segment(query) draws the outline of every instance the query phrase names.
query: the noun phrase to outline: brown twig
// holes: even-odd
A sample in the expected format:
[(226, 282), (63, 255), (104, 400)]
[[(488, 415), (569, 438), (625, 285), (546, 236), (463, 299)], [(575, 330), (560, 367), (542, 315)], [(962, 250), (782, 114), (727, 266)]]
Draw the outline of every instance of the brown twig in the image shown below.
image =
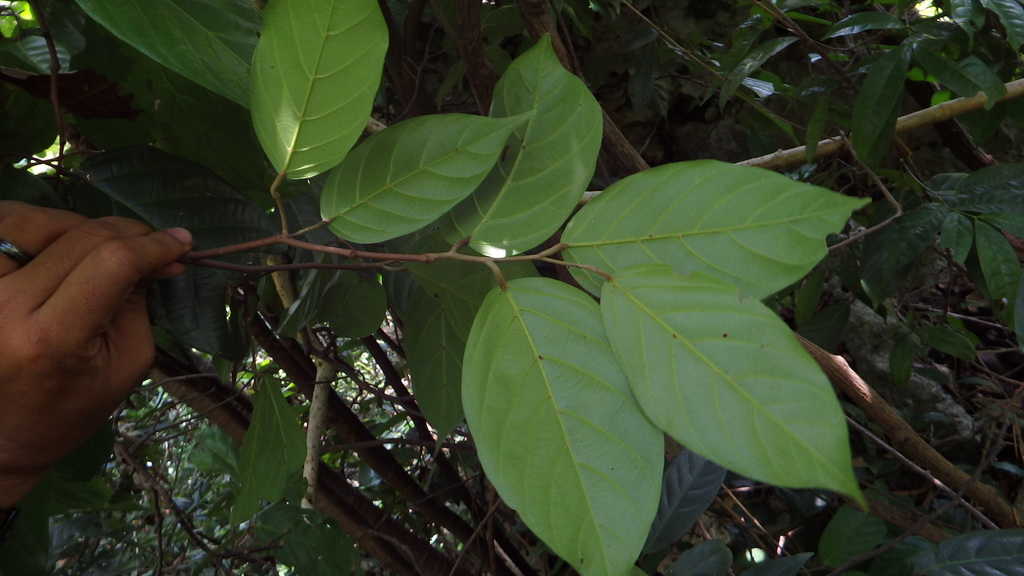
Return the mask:
[(856, 373), (842, 357), (833, 355), (797, 334), (797, 339), (819, 365), (832, 383), (863, 411), (868, 418), (882, 429), (894, 447), (928, 471), (949, 487), (959, 490), (966, 487), (966, 495), (980, 505), (1001, 528), (1014, 528), (1019, 526), (1019, 521), (1013, 509), (991, 486), (971, 481), (969, 476), (949, 461), (933, 448), (869, 385)]
[(58, 135), (58, 147), (56, 161), (57, 166), (63, 166), (63, 156), (65, 144), (65, 130), (59, 96), (59, 77), (61, 66), (54, 41), (47, 24), (47, 20), (37, 0), (28, 0), (29, 5), (36, 20), (48, 51), (49, 60), (50, 92), (49, 98), (52, 104)]

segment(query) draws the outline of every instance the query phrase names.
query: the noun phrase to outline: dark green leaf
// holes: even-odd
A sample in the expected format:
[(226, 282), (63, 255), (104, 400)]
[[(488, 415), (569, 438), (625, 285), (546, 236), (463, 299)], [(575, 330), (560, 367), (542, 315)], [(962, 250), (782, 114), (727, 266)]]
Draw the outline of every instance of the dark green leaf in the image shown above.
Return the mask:
[(890, 351), (889, 358), (889, 370), (894, 384), (898, 386), (902, 386), (907, 384), (913, 371), (913, 364), (915, 348), (913, 339), (908, 335), (904, 335), (895, 341)]
[(80, 168), (82, 175), (94, 186), (157, 228), (180, 226), (188, 228), (193, 232), (196, 249), (212, 248), (255, 240), (277, 233), (273, 219), (251, 200), (204, 167), (146, 146), (142, 146), (100, 153), (83, 162)]
[(244, 106), (249, 106), (249, 66), (260, 29), (260, 15), (255, 5), (247, 0), (226, 0), (215, 2), (194, 0), (77, 0), (79, 5), (93, 18), (122, 40), (174, 71), (211, 90)]
[(990, 212), (979, 215), (980, 219), (1003, 231), (1020, 238), (1024, 238), (1024, 213), (1014, 212)]
[[(1024, 164), (1001, 164), (987, 167), (955, 180), (955, 192), (940, 194), (940, 198), (952, 209), (973, 213), (1006, 212), (1024, 213), (1024, 194), (1019, 193), (1024, 187)], [(950, 190), (947, 186), (941, 190)]]
[(276, 503), (261, 511), (252, 524), (258, 537), (274, 546), (274, 558), (277, 562), (294, 568), (296, 576), (315, 576), (351, 573), (358, 560), (358, 555), (343, 530), (329, 524), (326, 517), (314, 511), (283, 503)]
[(920, 326), (915, 331), (918, 337), (926, 344), (931, 347), (966, 361), (973, 361), (976, 355), (977, 341), (972, 340), (962, 333), (953, 330), (946, 326)]
[(251, 424), (241, 446), (238, 465), (238, 479), (243, 486), (231, 512), (231, 523), (238, 524), (247, 520), (256, 513), (261, 500), (273, 503), (279, 500), (284, 493), (285, 483), (288, 474), (299, 470), (305, 459), (305, 439), (301, 424), (295, 416), (275, 381), (264, 380), (260, 384), (255, 398)]
[(462, 400), (462, 380), (463, 360), (466, 346), (465, 335), (454, 329), (447, 316), (453, 314), (446, 307), (439, 295), (421, 291), (404, 318), (403, 341), (415, 396), (418, 405), (442, 439), (464, 419)]
[(998, 311), (1010, 308), (1015, 300), (1021, 273), (1021, 266), (1012, 245), (997, 229), (983, 222), (977, 222), (975, 226), (975, 244), (991, 307)]
[(981, 5), (996, 14), (1006, 31), (1007, 39), (1014, 50), (1019, 49), (1024, 42), (1024, 7), (1016, 0), (981, 0)]
[(463, 397), (467, 421), (477, 446), (481, 464), (503, 499), (548, 546), (585, 576), (625, 573), (637, 558), (657, 508), (663, 460), (662, 436), (642, 414), (608, 346), (597, 304), (583, 292), (551, 279), (529, 278), (511, 281), (505, 289), (495, 288), (484, 301), (470, 334), (464, 362)]
[(239, 447), (227, 433), (215, 427), (205, 427), (196, 431), (194, 436), (195, 446), (189, 454), (189, 461), (199, 469), (208, 474), (237, 476), (238, 470)]
[(301, 328), (312, 323), (325, 323), (340, 337), (357, 338), (369, 335), (378, 329), (385, 319), (387, 305), (385, 291), (374, 275), (370, 276), (347, 270), (312, 270), (304, 278), (298, 299), (290, 307), (280, 329), (283, 334), (294, 335)]
[(738, 63), (736, 67), (730, 71), (726, 82), (720, 91), (719, 106), (724, 108), (727, 101), (738, 87), (753, 73), (759, 69), (770, 58), (799, 39), (794, 36), (772, 39), (750, 51), (743, 60)]
[(562, 66), (555, 55), (549, 38), (545, 38), (513, 62), (496, 87), (491, 116), (503, 118), (529, 113), (526, 121), (518, 126), (498, 164), (475, 192), (452, 211), (446, 235), (452, 242), (470, 236), (470, 245), (483, 253), (495, 255), (525, 251), (539, 245), (564, 223), (587, 187), (593, 174), (602, 136), (601, 109), (585, 84)]
[(948, 214), (948, 210), (940, 204), (926, 204), (916, 210), (906, 213), (882, 229), (865, 237), (861, 269), (862, 283), (870, 298), (877, 303), (894, 292), (901, 284), (916, 260), (934, 241), (943, 221)]
[(843, 505), (832, 518), (822, 533), (819, 543), (819, 555), (823, 564), (828, 567), (835, 568), (855, 557), (872, 550), (882, 542), (887, 532), (885, 521), (877, 517), (859, 511), (848, 505)]
[(294, 179), (307, 178), (330, 169), (343, 159), (365, 128), (380, 81), (384, 57), (388, 44), (387, 27), (376, 0), (293, 0), (286, 2), (270, 2), (265, 15), (262, 33), (254, 55), (251, 81), (252, 99), (252, 116), (258, 138), (276, 170)]
[(905, 24), (898, 18), (887, 13), (881, 12), (869, 11), (848, 16), (831, 27), (821, 39), (825, 39), (855, 34), (871, 30), (893, 30), (905, 28)]
[(241, 335), (227, 320), (225, 310), (225, 297), (228, 287), (228, 278), (213, 268), (192, 266), (184, 273), (175, 277), (157, 281), (150, 285), (147, 291), (147, 301), (152, 321), (165, 329), (178, 341), (198, 350), (233, 360), (240, 360), (245, 351)]
[(648, 535), (644, 548), (645, 553), (656, 552), (669, 546), (687, 532), (712, 502), (725, 478), (727, 470), (707, 460), (693, 452), (685, 449), (665, 468), (661, 492), (661, 499), (656, 517)]
[(630, 267), (605, 284), (600, 305), (610, 344), (643, 410), (658, 427), (698, 454), (743, 475), (781, 486), (825, 488), (861, 498), (850, 464), (850, 454), (841, 408), (824, 374), (794, 338), (790, 330), (774, 313), (755, 299), (741, 301), (734, 287), (700, 272), (681, 276), (662, 264)]
[(908, 538), (902, 542), (894, 549), (884, 552), (875, 558), (871, 564), (871, 576), (912, 576), (915, 572), (913, 565), (915, 557), (922, 553), (933, 549), (935, 544), (917, 535)]
[(950, 250), (953, 260), (963, 265), (973, 244), (974, 228), (971, 220), (959, 212), (950, 212), (942, 222), (940, 232), (940, 245)]
[(54, 143), (57, 138), (56, 126), (52, 105), (43, 99), (33, 97), (22, 90), (6, 83), (0, 82), (0, 149), (7, 153), (16, 153), (27, 157), (44, 150)]
[(795, 576), (803, 565), (813, 556), (813, 553), (807, 552), (785, 557), (782, 557), (759, 563), (742, 572), (742, 576)]
[[(768, 171), (706, 160), (665, 165), (647, 170), (616, 182), (574, 215), (561, 238), (570, 247), (562, 253), (567, 260), (600, 268), (612, 274), (631, 265), (652, 262), (667, 264), (680, 274), (698, 270), (738, 286), (742, 295), (764, 297), (798, 280), (826, 255), (825, 235), (839, 231), (855, 208), (865, 201), (840, 196)], [(572, 274), (586, 289), (596, 294), (600, 291), (600, 276), (572, 267)]]
[(353, 242), (372, 243), (387, 240), (418, 230), (443, 215), (477, 187), (498, 159), (512, 130), (526, 118), (522, 117), (496, 119), (460, 114), (422, 116), (404, 121), (373, 135), (352, 152), (329, 176), (321, 196), (321, 211), (324, 218), (332, 220), (329, 228), (342, 237)]
[(967, 31), (972, 32), (981, 28), (985, 21), (985, 12), (978, 0), (950, 0), (950, 15), (951, 19)]
[(928, 576), (1019, 576), (1024, 575), (1024, 529), (1005, 529), (1003, 530), (982, 530), (970, 532), (945, 540), (937, 545), (933, 550), (925, 552), (915, 558), (916, 572)]
[(955, 63), (942, 54), (941, 50), (945, 42), (937, 40), (917, 42), (914, 48), (914, 55), (928, 73), (934, 76), (938, 82), (964, 97), (972, 97), (981, 91), (987, 95), (985, 108), (990, 110), (997, 100), (1005, 95), (1006, 89), (1000, 78), (983, 62), (976, 57), (970, 56)]
[(1014, 304), (1013, 326), (1017, 340), (1018, 346), (1024, 349), (1024, 275), (1023, 273), (1018, 282), (1018, 289)]
[(894, 133), (895, 124), (903, 94), (903, 84), (910, 60), (909, 51), (902, 48), (893, 48), (880, 56), (871, 66), (858, 92), (854, 107), (852, 121), (852, 136), (854, 149), (859, 159), (869, 166), (877, 166), (888, 147)]
[(67, 208), (50, 187), (38, 177), (27, 170), (5, 165), (0, 168), (0, 200), (13, 200), (50, 208)]
[(666, 576), (721, 576), (728, 573), (732, 563), (732, 553), (719, 538), (701, 542), (684, 552), (680, 556), (669, 568)]

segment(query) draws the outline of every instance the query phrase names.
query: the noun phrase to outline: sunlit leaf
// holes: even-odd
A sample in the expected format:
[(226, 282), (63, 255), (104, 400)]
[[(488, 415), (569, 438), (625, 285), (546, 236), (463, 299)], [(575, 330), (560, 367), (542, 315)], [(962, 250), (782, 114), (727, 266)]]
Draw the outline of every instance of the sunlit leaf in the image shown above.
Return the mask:
[(343, 159), (365, 127), (380, 80), (388, 39), (387, 28), (376, 0), (288, 0), (268, 3), (262, 33), (254, 55), (251, 80), (253, 120), (258, 138), (276, 170), (286, 173), (289, 178), (307, 178), (330, 169)]
[(329, 176), (321, 196), (321, 211), (324, 219), (333, 219), (330, 228), (338, 235), (353, 242), (370, 243), (388, 240), (419, 229), (437, 219), (474, 190), (484, 178), (497, 160), (512, 130), (526, 118), (522, 117), (497, 119), (459, 114), (421, 116), (401, 122), (370, 137), (348, 156)]
[(854, 149), (859, 159), (869, 166), (876, 166), (886, 151), (894, 133), (896, 120), (903, 94), (903, 85), (910, 59), (909, 51), (899, 47), (886, 52), (873, 62), (858, 92), (854, 107), (852, 121), (852, 137)]
[(965, 533), (940, 542), (933, 550), (924, 552), (914, 559), (915, 573), (932, 576), (1018, 576), (1024, 572), (1024, 529), (1005, 529), (1001, 530), (982, 530)]
[(115, 35), (151, 58), (208, 89), (245, 106), (249, 106), (249, 80), (250, 64), (260, 29), (260, 13), (250, 0), (227, 0), (214, 2), (196, 0), (77, 0), (78, 4), (92, 17)]
[(515, 279), (504, 289), (495, 288), (487, 297), (474, 324), (467, 346), (463, 376), (463, 397), (468, 424), (478, 449), (481, 464), (503, 499), (547, 545), (584, 575), (625, 574), (640, 552), (657, 507), (662, 467), (662, 436), (641, 413), (605, 339), (598, 305), (584, 293), (548, 278)]
[(604, 324), (616, 358), (623, 367), (639, 403), (654, 423), (689, 449), (744, 476), (783, 486), (825, 488), (861, 498), (850, 464), (850, 453), (842, 411), (826, 377), (795, 339), (787, 326), (770, 310), (755, 299), (740, 300), (734, 287), (700, 272), (682, 276), (663, 265), (646, 265), (625, 269), (603, 287), (601, 302)]
[[(866, 202), (841, 196), (768, 171), (706, 160), (666, 165), (648, 170), (616, 182), (574, 215), (561, 238), (570, 247), (562, 253), (567, 260), (597, 267), (613, 274), (627, 266), (653, 262), (667, 264), (680, 274), (696, 270), (722, 279), (739, 287), (742, 295), (764, 297), (798, 280), (826, 255), (825, 236), (840, 230), (853, 210)], [(573, 267), (572, 274), (587, 289), (596, 294), (600, 291), (600, 276)]]
[(242, 487), (231, 513), (231, 522), (236, 525), (248, 519), (257, 512), (260, 501), (276, 502), (284, 495), (285, 482), (288, 474), (299, 471), (305, 459), (305, 439), (302, 427), (289, 406), (276, 383), (266, 380), (261, 382), (255, 399), (251, 423), (241, 446), (238, 465), (239, 477)]
[(491, 116), (504, 118), (532, 112), (528, 120), (517, 128), (498, 164), (474, 193), (452, 211), (448, 238), (453, 241), (469, 236), (471, 246), (487, 254), (521, 252), (539, 245), (564, 223), (588, 185), (593, 174), (602, 134), (601, 109), (587, 87), (580, 79), (563, 68), (555, 55), (549, 38), (545, 37), (535, 46), (516, 59), (503, 76), (495, 89)]

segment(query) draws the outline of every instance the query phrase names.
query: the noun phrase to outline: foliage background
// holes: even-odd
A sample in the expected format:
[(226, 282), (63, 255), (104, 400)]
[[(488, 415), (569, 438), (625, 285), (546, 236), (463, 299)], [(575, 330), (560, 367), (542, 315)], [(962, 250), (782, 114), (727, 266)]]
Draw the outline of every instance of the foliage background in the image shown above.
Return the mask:
[[(669, 443), (658, 511), (633, 573), (869, 574), (1022, 573), (1021, 340), (1024, 310), (1020, 260), (1024, 231), (1018, 88), (1024, 9), (1016, 0), (916, 2), (781, 2), (557, 1), (321, 3), (269, 2), (41, 0), (0, 2), (0, 198), (68, 208), (90, 216), (129, 215), (159, 226), (185, 225), (196, 233), (197, 249), (220, 262), (151, 289), (151, 310), (161, 350), (148, 379), (112, 421), (29, 496), (16, 540), (0, 551), (4, 574), (571, 573), (581, 562), (552, 553), (535, 520), (509, 506), (507, 492), (481, 471), (487, 444), (462, 422), (457, 391), (423, 392), (430, 383), (458, 379), (475, 312), (496, 280), (480, 262), (457, 260), (429, 263), (315, 253), (306, 246), (265, 242), (242, 254), (210, 253), (320, 222), (323, 196), (378, 168), (368, 146), (357, 146), (341, 169), (323, 173), (342, 158), (319, 156), (318, 142), (275, 149), (277, 103), (313, 92), (266, 71), (315, 69), (299, 46), (262, 41), (335, 3), (342, 59), (327, 60), (329, 97), (361, 88), (362, 108), (347, 108), (315, 130), (351, 144), (372, 132), (367, 116), (391, 127), (396, 158), (430, 149), (414, 138), (445, 134), (438, 113), (465, 113), (499, 141), (476, 166), (481, 179), (523, 151), (502, 147), (505, 131), (522, 130), (508, 68), (550, 33), (552, 54), (585, 81), (572, 97), (598, 100), (582, 131), (605, 127), (593, 177), (577, 184), (593, 191), (636, 185), (628, 177), (649, 167), (704, 158), (766, 167), (854, 198), (870, 199), (819, 265), (770, 289), (744, 288), (823, 353), (815, 357), (841, 392), (856, 476), (869, 505), (864, 512), (834, 493), (781, 487), (739, 475)], [(312, 246), (358, 240), (360, 250), (411, 255), (443, 252), (469, 228), (481, 253), (490, 244), (464, 204), (451, 210), (455, 231), (447, 237), (374, 237), (338, 222), (303, 236)], [(316, 511), (302, 507), (304, 435), (311, 399), (331, 381), (317, 467)], [(537, 274), (601, 292), (599, 281), (547, 261), (501, 263), (502, 277), (524, 292)], [(538, 444), (521, 428), (500, 440), (527, 463)], [(782, 469), (807, 466), (775, 450), (748, 443), (754, 455)], [(525, 233), (514, 251), (557, 247), (558, 235)], [(857, 373), (888, 401), (857, 397)], [(556, 148), (542, 154), (541, 168), (576, 156)], [(414, 232), (438, 217), (425, 209), (406, 232)], [(558, 115), (528, 124), (555, 133)], [(570, 211), (582, 189), (564, 186)], [(659, 214), (664, 207), (645, 195), (642, 207)], [(569, 225), (564, 234), (579, 242), (583, 233)], [(555, 177), (538, 189), (555, 196)], [(618, 363), (640, 358), (643, 346)]]

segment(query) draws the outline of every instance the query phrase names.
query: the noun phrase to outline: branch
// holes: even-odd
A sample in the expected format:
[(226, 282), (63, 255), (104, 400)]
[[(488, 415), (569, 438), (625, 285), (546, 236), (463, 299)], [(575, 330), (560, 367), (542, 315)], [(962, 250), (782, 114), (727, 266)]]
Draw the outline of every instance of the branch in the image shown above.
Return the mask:
[[(908, 114), (897, 119), (895, 134), (911, 131), (920, 127), (953, 118), (983, 108), (987, 100), (987, 96), (981, 93), (975, 96), (959, 98)], [(806, 145), (742, 161), (738, 165), (754, 166), (772, 170), (784, 170), (807, 162), (806, 153)], [(844, 141), (841, 137), (822, 139), (818, 144), (812, 159), (816, 159), (837, 154), (846, 147)], [(1001, 102), (1017, 98), (1024, 94), (1024, 79), (1019, 79), (1005, 84), (1006, 94), (997, 101)]]
[(965, 494), (979, 504), (1001, 528), (1014, 528), (1019, 526), (1019, 521), (1013, 509), (992, 486), (972, 481), (970, 476), (950, 462), (918, 435), (914, 429), (874, 390), (856, 373), (842, 357), (831, 354), (796, 333), (798, 340), (823, 370), (831, 382), (863, 411), (869, 419), (879, 425), (894, 446), (901, 452), (930, 472), (943, 483), (957, 491), (967, 488)]

